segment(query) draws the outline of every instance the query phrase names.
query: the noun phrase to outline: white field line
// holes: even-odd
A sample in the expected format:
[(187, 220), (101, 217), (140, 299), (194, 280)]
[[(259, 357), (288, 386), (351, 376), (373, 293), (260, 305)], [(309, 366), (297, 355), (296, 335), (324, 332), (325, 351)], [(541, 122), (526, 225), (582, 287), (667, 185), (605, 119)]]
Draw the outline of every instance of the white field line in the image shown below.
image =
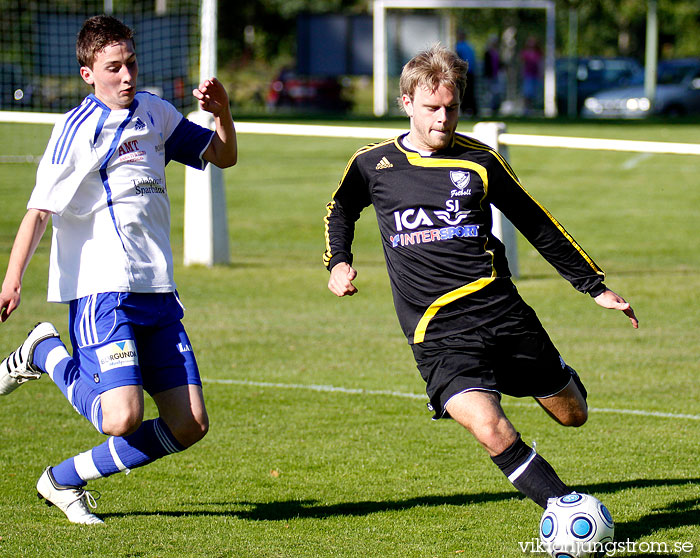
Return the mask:
[[(571, 137), (502, 133), (498, 140), (505, 145), (598, 150), (609, 150), (648, 153), (656, 153), (700, 155), (700, 144), (606, 139)], [(236, 130), (241, 133), (347, 138), (384, 139), (406, 132), (405, 128), (360, 127), (264, 123), (236, 122)]]
[[(499, 138), (501, 143), (505, 145), (596, 150), (609, 150), (648, 153), (658, 153), (692, 155), (700, 155), (700, 144), (589, 138), (503, 133)], [(406, 132), (407, 128), (362, 127), (244, 122), (235, 122), (236, 130), (240, 133), (324, 137), (371, 139), (385, 139)], [(54, 124), (61, 115), (53, 113), (41, 113), (6, 111), (0, 111), (0, 122)]]
[[(427, 401), (426, 394), (419, 394), (389, 390), (372, 390), (329, 385), (264, 382), (247, 380), (202, 378), (203, 383), (230, 385), (237, 385), (254, 387), (288, 389), (297, 389), (311, 391), (360, 395), (370, 395), (389, 396)], [(599, 408), (591, 407), (589, 412), (642, 416), (649, 417), (696, 420), (700, 421), (700, 415), (670, 413), (630, 409)], [(537, 407), (536, 403), (514, 401), (508, 400), (506, 406)]]
[[(700, 155), (700, 144), (602, 139), (570, 137), (529, 135), (505, 133), (500, 135), (500, 141), (506, 145), (584, 149), (593, 150), (612, 150), (645, 153), (662, 153)], [(268, 123), (236, 122), (236, 130), (241, 133), (368, 139), (383, 139), (406, 132), (405, 128), (330, 126)], [(354, 394), (383, 395), (421, 399), (425, 399), (426, 395), (380, 390), (367, 390), (318, 385), (265, 383), (240, 380), (225, 380), (203, 379), (210, 383), (248, 385), (263, 387), (293, 388), (329, 392), (338, 392)], [(38, 123), (43, 124), (55, 123), (60, 115), (51, 113), (15, 113), (11, 111), (0, 111), (0, 122)], [(589, 408), (594, 412), (700, 420), (700, 415), (666, 413), (629, 409)]]
[(397, 136), (408, 131), (408, 128), (357, 127), (345, 126), (309, 125), (295, 124), (240, 122), (235, 122), (236, 132), (242, 133), (299, 136), (324, 137), (370, 139), (385, 139)]
[(593, 138), (569, 137), (538, 135), (530, 135), (505, 133), (500, 135), (499, 140), (506, 145), (530, 146), (535, 147), (553, 147), (592, 150), (608, 150), (647, 153), (657, 153), (691, 155), (700, 155), (700, 144), (696, 144), (669, 142), (658, 142)]
[(21, 112), (19, 111), (0, 111), (0, 122), (13, 123), (44, 124), (55, 124), (62, 115), (58, 113)]
[(631, 170), (635, 168), (640, 164), (648, 159), (653, 156), (651, 153), (640, 153), (631, 157), (622, 164), (622, 169), (627, 170)]

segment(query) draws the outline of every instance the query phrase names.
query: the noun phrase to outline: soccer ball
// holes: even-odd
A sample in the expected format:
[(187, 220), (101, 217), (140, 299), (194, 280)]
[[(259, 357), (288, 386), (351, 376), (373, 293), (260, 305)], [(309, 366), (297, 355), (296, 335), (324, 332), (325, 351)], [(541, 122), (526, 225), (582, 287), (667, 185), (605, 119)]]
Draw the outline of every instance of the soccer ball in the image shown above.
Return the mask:
[(606, 555), (606, 546), (610, 548), (613, 543), (614, 529), (614, 523), (611, 515), (607, 508), (597, 499), (591, 495), (573, 492), (562, 497), (550, 499), (540, 521), (539, 530), (541, 542), (548, 553), (554, 558), (599, 558)]

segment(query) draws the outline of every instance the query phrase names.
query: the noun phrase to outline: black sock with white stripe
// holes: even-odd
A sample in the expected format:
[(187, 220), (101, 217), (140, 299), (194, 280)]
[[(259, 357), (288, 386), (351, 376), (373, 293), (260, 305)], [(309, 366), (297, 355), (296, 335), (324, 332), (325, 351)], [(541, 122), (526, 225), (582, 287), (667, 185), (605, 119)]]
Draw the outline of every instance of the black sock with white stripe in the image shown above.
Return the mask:
[(545, 509), (548, 499), (565, 495), (572, 491), (563, 483), (549, 463), (526, 444), (518, 434), (516, 441), (502, 453), (491, 458), (517, 489)]

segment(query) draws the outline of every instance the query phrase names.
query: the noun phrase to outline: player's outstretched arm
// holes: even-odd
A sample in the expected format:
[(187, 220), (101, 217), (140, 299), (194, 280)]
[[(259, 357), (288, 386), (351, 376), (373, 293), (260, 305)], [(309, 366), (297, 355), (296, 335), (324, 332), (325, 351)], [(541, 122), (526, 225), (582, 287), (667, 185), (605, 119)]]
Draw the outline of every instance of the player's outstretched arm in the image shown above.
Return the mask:
[(235, 129), (230, 110), (228, 95), (224, 87), (216, 78), (212, 77), (199, 85), (193, 92), (194, 97), (198, 99), (200, 108), (205, 111), (211, 113), (214, 117), (216, 133), (204, 154), (205, 159), (218, 167), (225, 168), (235, 165), (237, 161), (237, 139)]
[(608, 289), (594, 298), (595, 302), (599, 305), (605, 308), (621, 310), (630, 320), (634, 328), (638, 328), (639, 323), (634, 311), (630, 304), (614, 292)]
[(0, 294), (0, 322), (6, 321), (14, 310), (19, 306), (22, 280), (28, 265), (46, 229), (50, 213), (42, 210), (30, 209), (26, 214), (19, 227), (10, 256), (7, 270)]
[(331, 270), (328, 285), (329, 290), (339, 297), (342, 297), (348, 295), (352, 296), (358, 291), (352, 282), (357, 275), (357, 271), (344, 261), (335, 265)]

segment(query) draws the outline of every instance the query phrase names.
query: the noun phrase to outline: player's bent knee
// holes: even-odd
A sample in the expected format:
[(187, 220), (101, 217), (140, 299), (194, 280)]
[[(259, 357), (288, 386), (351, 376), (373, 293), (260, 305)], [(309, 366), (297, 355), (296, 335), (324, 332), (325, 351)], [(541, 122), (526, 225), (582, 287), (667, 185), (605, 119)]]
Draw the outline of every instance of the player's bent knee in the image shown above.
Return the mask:
[(190, 447), (202, 439), (208, 433), (209, 427), (209, 423), (207, 418), (203, 419), (189, 421), (186, 423), (171, 427), (171, 431), (180, 444), (181, 444), (185, 447)]
[(128, 385), (111, 389), (101, 394), (100, 399), (100, 407), (102, 411), (102, 433), (113, 436), (124, 436), (134, 433), (142, 424), (144, 412), (144, 404), (142, 387), (137, 385)]
[(577, 427), (583, 426), (587, 421), (588, 417), (588, 412), (586, 408), (582, 408), (580, 409), (572, 410), (561, 422), (564, 426)]
[(208, 432), (209, 428), (208, 420), (204, 422), (198, 422), (191, 428), (190, 433), (191, 445), (203, 439)]
[(515, 430), (506, 419), (505, 421), (488, 421), (472, 429), (473, 435), (492, 456), (500, 453), (506, 449), (515, 441), (517, 434)]
[(141, 425), (143, 416), (141, 414), (121, 413), (112, 413), (103, 415), (102, 428), (103, 433), (107, 435), (122, 437), (134, 433)]

